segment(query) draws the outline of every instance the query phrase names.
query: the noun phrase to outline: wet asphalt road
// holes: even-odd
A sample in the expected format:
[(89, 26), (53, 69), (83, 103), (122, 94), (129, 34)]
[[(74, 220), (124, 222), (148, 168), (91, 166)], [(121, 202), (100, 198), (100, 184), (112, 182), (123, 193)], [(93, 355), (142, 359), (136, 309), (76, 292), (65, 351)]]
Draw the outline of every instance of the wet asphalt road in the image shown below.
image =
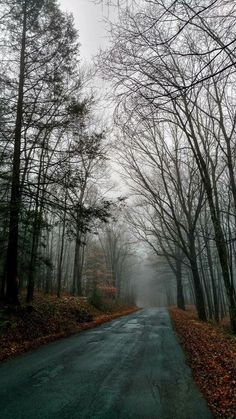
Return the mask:
[(212, 417), (203, 398), (194, 384), (190, 370), (186, 365), (184, 355), (174, 334), (167, 310), (154, 308), (142, 310), (131, 315), (117, 319), (98, 328), (86, 331), (72, 337), (47, 345), (0, 366), (0, 419), (82, 419), (86, 418), (109, 419), (207, 419)]

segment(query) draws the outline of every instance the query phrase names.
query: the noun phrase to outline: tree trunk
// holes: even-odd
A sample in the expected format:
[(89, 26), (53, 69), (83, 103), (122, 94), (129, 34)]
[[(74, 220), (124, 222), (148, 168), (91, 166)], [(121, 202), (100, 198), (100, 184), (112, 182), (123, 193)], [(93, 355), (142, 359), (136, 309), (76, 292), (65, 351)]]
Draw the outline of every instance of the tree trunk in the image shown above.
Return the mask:
[(180, 260), (176, 260), (176, 271), (177, 289), (177, 307), (183, 310), (185, 310), (185, 304), (183, 291), (182, 278), (182, 261)]
[(218, 206), (218, 200), (216, 182), (214, 177), (212, 184), (207, 165), (199, 147), (199, 143), (193, 126), (192, 115), (189, 114), (188, 105), (185, 97), (184, 99), (185, 103), (186, 116), (187, 116), (191, 132), (191, 138), (188, 132), (183, 128), (189, 140), (189, 142), (195, 156), (204, 185), (208, 201), (212, 223), (214, 228), (216, 245), (221, 266), (223, 278), (229, 306), (229, 312), (232, 331), (236, 334), (236, 292), (230, 277), (230, 270), (228, 262), (228, 253), (223, 230), (221, 225), (220, 212)]
[[(49, 266), (48, 265), (46, 272), (45, 290), (45, 294), (50, 294), (48, 293), (52, 292), (52, 268)], [(50, 233), (48, 229), (47, 232), (47, 237), (48, 255), (49, 259), (52, 260), (53, 254), (53, 241), (54, 239), (53, 230), (52, 228), (51, 239), (50, 241)]]
[[(208, 273), (204, 268), (204, 263), (202, 255), (202, 252), (199, 252), (199, 256), (198, 257), (199, 259), (201, 276), (203, 284), (203, 289), (206, 297), (208, 313), (208, 318), (212, 320), (213, 318), (213, 308), (212, 303), (211, 292), (208, 279)], [(199, 235), (198, 237), (198, 244), (200, 250), (201, 246)]]
[(32, 302), (34, 294), (35, 279), (36, 263), (37, 253), (39, 238), (39, 234), (40, 234), (39, 230), (36, 226), (34, 229), (32, 246), (31, 250), (31, 254), (29, 268), (28, 286), (27, 289), (27, 297), (26, 299), (28, 303)]
[(10, 204), (10, 211), (9, 232), (7, 254), (7, 269), (6, 292), (6, 302), (13, 304), (19, 304), (18, 295), (18, 235), (20, 206), (21, 202), (20, 189), (20, 166), (21, 144), (22, 119), (23, 113), (24, 86), (25, 78), (25, 59), (26, 37), (26, 0), (23, 7), (23, 21), (21, 45), (20, 64), (19, 85), (18, 89), (17, 110), (15, 129), (14, 140), (13, 166), (12, 173), (11, 195)]
[(4, 264), (2, 275), (1, 287), (0, 292), (0, 300), (4, 300), (5, 296), (6, 280), (6, 261)]
[(57, 286), (57, 297), (60, 298), (61, 292), (62, 273), (62, 266), (64, 250), (65, 237), (66, 221), (66, 208), (67, 196), (67, 192), (65, 195), (64, 208), (63, 221), (62, 230), (61, 245), (59, 257), (58, 266)]
[(203, 321), (207, 321), (206, 309), (205, 308), (204, 296), (201, 282), (197, 263), (196, 251), (195, 246), (194, 237), (190, 237), (189, 239), (190, 245), (190, 264), (193, 278), (194, 290), (196, 301), (196, 306), (198, 314), (199, 319)]
[(216, 283), (214, 274), (212, 258), (211, 254), (211, 250), (209, 246), (208, 240), (206, 238), (205, 242), (207, 253), (208, 262), (210, 273), (211, 282), (212, 288), (213, 297), (214, 311), (214, 318), (217, 323), (219, 323), (219, 303), (217, 293)]
[(75, 247), (74, 260), (73, 280), (72, 290), (72, 294), (74, 295), (78, 295), (78, 296), (82, 295), (82, 287), (81, 278), (80, 259), (80, 250), (81, 246), (80, 241), (80, 237), (79, 232), (77, 232), (76, 239)]

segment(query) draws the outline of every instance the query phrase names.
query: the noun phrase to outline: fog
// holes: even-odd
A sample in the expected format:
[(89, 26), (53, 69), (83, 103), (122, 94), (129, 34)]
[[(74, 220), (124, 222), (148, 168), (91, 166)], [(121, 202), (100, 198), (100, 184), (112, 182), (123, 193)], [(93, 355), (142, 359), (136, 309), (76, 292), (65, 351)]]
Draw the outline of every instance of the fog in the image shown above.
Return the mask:
[(133, 290), (136, 305), (139, 307), (161, 307), (175, 304), (176, 287), (174, 275), (162, 259), (158, 260), (157, 263), (153, 263), (148, 254), (143, 254), (139, 258), (133, 270), (132, 276)]

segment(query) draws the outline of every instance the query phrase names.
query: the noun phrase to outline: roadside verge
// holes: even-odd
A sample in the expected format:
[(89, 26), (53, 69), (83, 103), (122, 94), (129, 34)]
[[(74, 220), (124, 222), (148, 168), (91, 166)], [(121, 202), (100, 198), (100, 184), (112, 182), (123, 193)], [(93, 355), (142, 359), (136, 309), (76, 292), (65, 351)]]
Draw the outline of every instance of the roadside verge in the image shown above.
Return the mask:
[(198, 320), (193, 312), (187, 312), (177, 309), (171, 308), (169, 311), (171, 316), (174, 328), (185, 351), (188, 364), (191, 367), (195, 381), (204, 395), (213, 413), (215, 418), (235, 419), (236, 405), (236, 337), (220, 327), (209, 323), (205, 323)]
[(127, 315), (139, 310), (137, 307), (113, 303), (108, 311), (104, 310), (98, 310), (88, 303), (87, 299), (72, 297), (65, 297), (59, 300), (54, 297), (47, 297), (37, 296), (32, 306), (24, 305), (14, 308), (6, 306), (0, 306), (0, 361), (5, 361), (18, 355), (36, 348), (44, 344), (63, 338), (67, 337), (85, 330), (93, 328), (119, 317)]

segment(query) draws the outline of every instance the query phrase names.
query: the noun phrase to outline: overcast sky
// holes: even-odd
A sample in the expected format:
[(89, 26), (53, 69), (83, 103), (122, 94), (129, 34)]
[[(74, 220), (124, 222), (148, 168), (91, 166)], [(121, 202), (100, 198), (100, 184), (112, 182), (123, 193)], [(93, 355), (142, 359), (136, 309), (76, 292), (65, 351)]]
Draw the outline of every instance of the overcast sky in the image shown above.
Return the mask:
[(80, 50), (81, 54), (81, 58), (86, 61), (90, 61), (93, 55), (96, 55), (98, 52), (100, 47), (104, 47), (107, 42), (107, 36), (105, 28), (104, 17), (108, 15), (108, 11), (107, 8), (103, 9), (102, 4), (95, 4), (95, 2), (88, 0), (58, 0), (61, 5), (62, 9), (72, 13), (74, 17), (75, 21), (75, 25), (79, 32), (79, 37), (81, 45)]
[[(112, 16), (115, 17), (115, 8), (103, 6), (102, 1), (98, 4), (99, 0), (58, 0), (62, 10), (73, 13), (75, 25), (79, 33), (80, 51), (81, 64), (92, 64), (93, 57), (97, 55), (100, 48), (105, 48), (108, 43), (108, 36), (106, 29), (105, 19)], [(112, 114), (111, 108), (107, 106), (106, 94), (110, 92), (109, 84), (96, 76), (93, 83), (93, 90), (96, 97), (100, 99), (97, 103), (97, 110), (102, 119), (107, 121), (106, 126)]]
[[(109, 11), (105, 6), (103, 9), (102, 4), (96, 4), (91, 0), (59, 0), (59, 2), (63, 11), (67, 11), (72, 13), (74, 17), (76, 27), (79, 32), (80, 50), (81, 60), (88, 63), (91, 62), (94, 55), (96, 55), (101, 47), (105, 47), (108, 43), (108, 37), (106, 32), (104, 19), (108, 17), (115, 16), (115, 10), (110, 8)], [(97, 113), (106, 126), (110, 125), (110, 119), (112, 115), (112, 108), (108, 106), (106, 101), (102, 99), (103, 95), (109, 90), (109, 85), (107, 83), (103, 83), (101, 79), (96, 79), (97, 95), (102, 98), (98, 103)], [(124, 195), (127, 189), (117, 172), (121, 169), (112, 158), (110, 161), (111, 173), (111, 177), (114, 182), (119, 185), (117, 191), (114, 190), (111, 194), (120, 196), (121, 190)]]

